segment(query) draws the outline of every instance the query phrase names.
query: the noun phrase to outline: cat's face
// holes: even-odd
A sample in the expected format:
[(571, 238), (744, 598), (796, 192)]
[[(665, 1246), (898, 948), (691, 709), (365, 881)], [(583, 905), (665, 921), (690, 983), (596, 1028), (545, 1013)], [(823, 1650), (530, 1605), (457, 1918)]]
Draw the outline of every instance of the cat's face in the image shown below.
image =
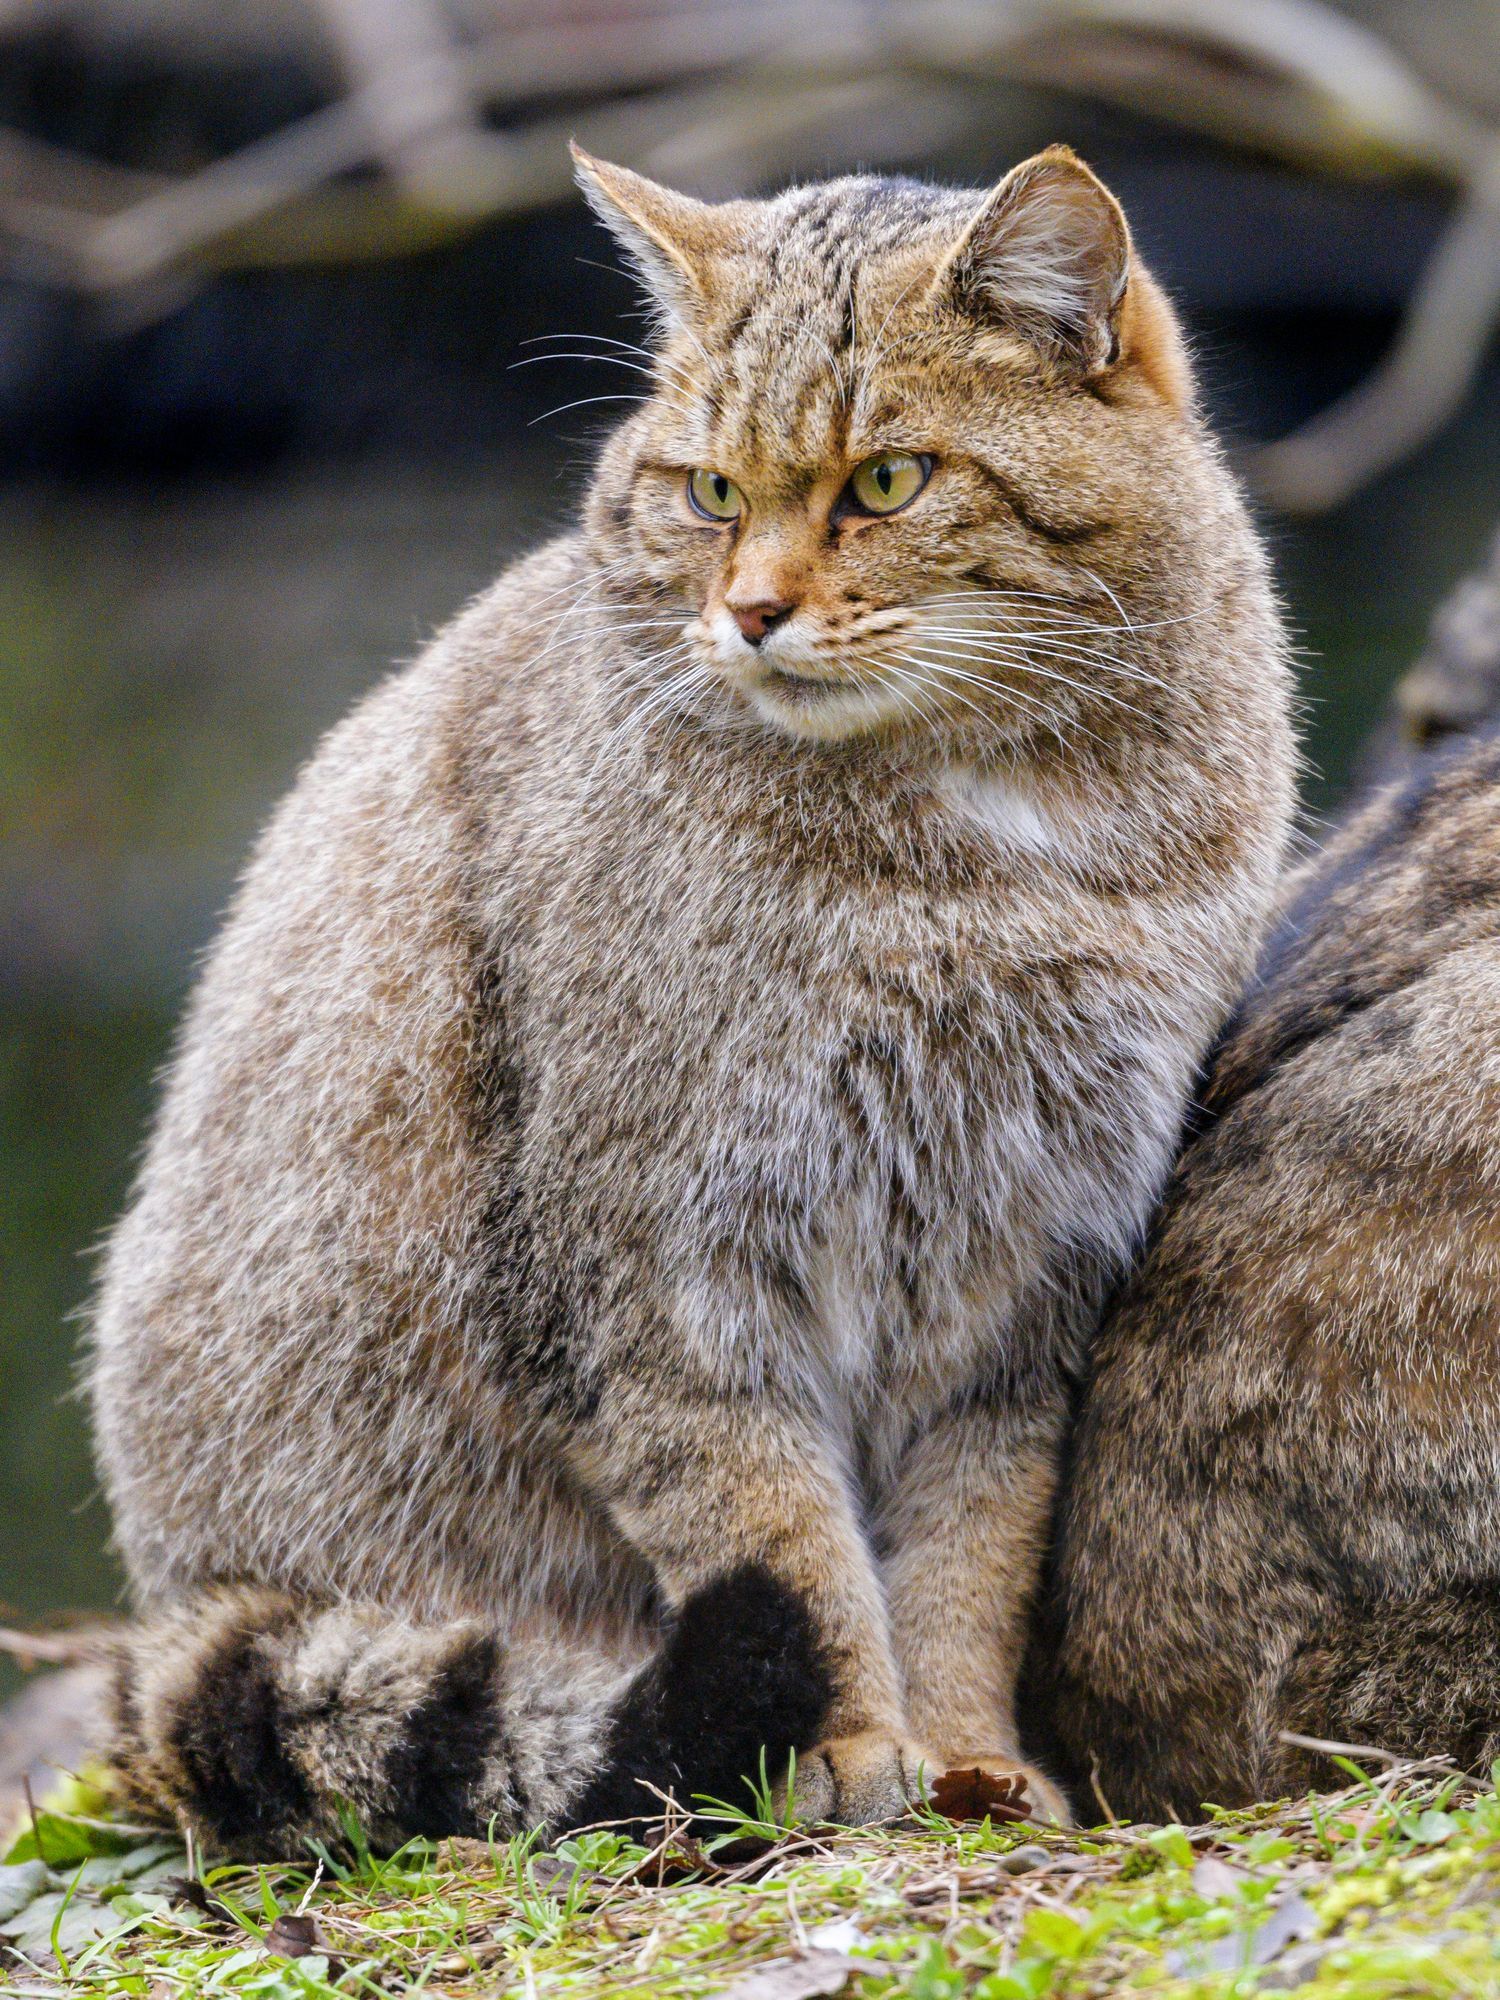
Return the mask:
[(1132, 260), (1125, 224), (1113, 199), (1071, 155), (1053, 151), (1018, 169), (988, 198), (898, 182), (850, 179), (760, 202), (702, 205), (599, 162), (580, 161), (586, 190), (640, 265), (663, 312), (649, 398), (606, 448), (590, 509), (590, 539), (608, 590), (637, 606), (632, 633), (662, 707), (727, 703), (798, 738), (831, 741), (882, 730), (1021, 741), (1041, 730), (1093, 732), (1117, 718), (1131, 673), (1127, 626), (1153, 609), (1149, 522), (1172, 513), (1173, 462), (1186, 435), (1187, 376), (1168, 308)]

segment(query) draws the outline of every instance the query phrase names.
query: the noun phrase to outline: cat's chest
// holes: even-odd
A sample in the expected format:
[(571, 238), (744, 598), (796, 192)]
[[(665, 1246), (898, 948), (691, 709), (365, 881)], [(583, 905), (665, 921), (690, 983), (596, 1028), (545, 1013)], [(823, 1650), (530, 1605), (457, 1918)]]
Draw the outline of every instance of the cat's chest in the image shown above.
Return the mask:
[(1040, 1257), (1069, 1118), (1064, 1107), (1078, 1095), (1077, 1053), (1050, 994), (990, 932), (982, 912), (950, 909), (926, 913), (897, 933), (889, 921), (849, 926), (840, 952), (809, 973), (800, 1035), (769, 1016), (742, 1033), (716, 1064), (705, 1130), (715, 1167), (707, 1187), (753, 1186), (779, 1254), (801, 1267), (834, 1368), (885, 1383), (930, 1370), (951, 1381), (1006, 1319)]
[[(1067, 892), (981, 827), (968, 846), (905, 853), (898, 838), (879, 844), (769, 835), (764, 823), (684, 825), (646, 813), (553, 882), (547, 933), (566, 947), (548, 950), (528, 981), (530, 1018), (543, 1028), (548, 1071), (595, 1092), (628, 1094), (631, 1123), (669, 1146), (724, 1160), (724, 1180), (768, 1178), (789, 1186), (794, 1208), (865, 1182), (923, 1188), (926, 1202), (949, 1208), (964, 1192), (982, 1204), (1002, 1174), (1003, 1132), (1034, 1118), (1037, 1073), (1067, 1070), (1077, 1030)], [(942, 809), (955, 822), (982, 808), (1014, 844), (1047, 844), (1049, 822), (1023, 800), (984, 795)], [(557, 1021), (570, 1024), (565, 1046), (554, 1035)]]

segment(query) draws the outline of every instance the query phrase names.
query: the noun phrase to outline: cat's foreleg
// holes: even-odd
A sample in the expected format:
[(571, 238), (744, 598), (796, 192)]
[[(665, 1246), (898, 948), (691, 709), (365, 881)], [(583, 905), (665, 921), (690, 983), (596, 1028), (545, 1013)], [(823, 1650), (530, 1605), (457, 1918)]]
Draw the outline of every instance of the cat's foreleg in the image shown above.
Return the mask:
[(1015, 1712), (1016, 1686), (1050, 1521), (1061, 1432), (1060, 1415), (1042, 1410), (1026, 1416), (980, 1395), (951, 1406), (910, 1446), (877, 1522), (895, 1650), (904, 1676), (907, 1722), (914, 1736), (930, 1745), (942, 1768), (972, 1766), (1025, 1776), (1036, 1810), (1062, 1821), (1068, 1813), (1060, 1790), (1022, 1758)]
[[(879, 1577), (838, 1453), (813, 1418), (765, 1390), (735, 1398), (680, 1378), (671, 1388), (657, 1375), (651, 1382), (623, 1381), (604, 1394), (579, 1448), (579, 1470), (605, 1503), (622, 1534), (650, 1561), (667, 1604), (674, 1608), (717, 1575), (749, 1566), (764, 1569), (805, 1612), (829, 1683), (822, 1736), (798, 1758), (793, 1805), (799, 1816), (862, 1824), (902, 1811), (934, 1767), (930, 1754), (905, 1729), (901, 1684)], [(725, 1701), (735, 1703), (734, 1634), (726, 1634)]]

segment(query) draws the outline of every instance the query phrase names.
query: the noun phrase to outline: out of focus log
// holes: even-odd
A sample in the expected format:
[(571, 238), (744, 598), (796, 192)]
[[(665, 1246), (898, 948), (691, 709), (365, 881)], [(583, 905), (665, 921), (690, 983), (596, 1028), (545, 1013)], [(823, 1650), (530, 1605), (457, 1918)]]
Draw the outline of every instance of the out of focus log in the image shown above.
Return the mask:
[[(817, 165), (914, 155), (980, 131), (1002, 164), (1017, 83), (1097, 98), (1340, 178), (1423, 176), (1456, 190), (1455, 217), (1412, 300), (1390, 358), (1348, 398), (1254, 459), (1251, 474), (1274, 505), (1310, 511), (1331, 506), (1428, 438), (1462, 400), (1500, 313), (1500, 91), (1461, 87), (1450, 48), (1441, 80), (1425, 74), (1389, 0), (1390, 38), (1322, 0), (994, 0), (825, 0), (815, 9), (780, 0), (263, 0), (226, 11), (188, 0), (107, 0), (0, 0), (0, 36), (55, 18), (83, 33), (211, 39), (215, 31), (316, 57), (330, 93), (322, 107), (192, 171), (153, 180), (0, 132), (0, 240), (33, 276), (98, 296), (170, 300), (193, 273), (231, 266), (398, 256), (567, 194), (571, 182), (564, 139), (575, 130), (592, 149), (722, 195)], [(1490, 15), (1475, 10), (1468, 30), (1479, 64), (1500, 48)]]
[(1485, 562), (1451, 591), (1436, 611), (1422, 652), (1395, 688), (1387, 715), (1362, 754), (1356, 778), (1360, 790), (1398, 778), (1419, 752), (1477, 728), (1500, 725), (1500, 532), (1497, 528)]

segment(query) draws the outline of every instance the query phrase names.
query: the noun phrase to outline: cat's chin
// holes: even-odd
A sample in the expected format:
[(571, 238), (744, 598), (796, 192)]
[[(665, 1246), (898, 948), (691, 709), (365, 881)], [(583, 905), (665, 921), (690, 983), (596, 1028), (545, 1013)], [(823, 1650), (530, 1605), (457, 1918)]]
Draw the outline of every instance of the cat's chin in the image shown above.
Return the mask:
[(846, 680), (815, 679), (773, 669), (744, 688), (745, 697), (762, 720), (799, 741), (836, 743), (887, 730), (898, 720), (899, 705), (885, 689), (865, 687)]
[(734, 674), (740, 694), (762, 722), (799, 741), (835, 743), (889, 730), (900, 716), (900, 705), (886, 688), (844, 677), (809, 671), (799, 666), (761, 660), (752, 674)]

